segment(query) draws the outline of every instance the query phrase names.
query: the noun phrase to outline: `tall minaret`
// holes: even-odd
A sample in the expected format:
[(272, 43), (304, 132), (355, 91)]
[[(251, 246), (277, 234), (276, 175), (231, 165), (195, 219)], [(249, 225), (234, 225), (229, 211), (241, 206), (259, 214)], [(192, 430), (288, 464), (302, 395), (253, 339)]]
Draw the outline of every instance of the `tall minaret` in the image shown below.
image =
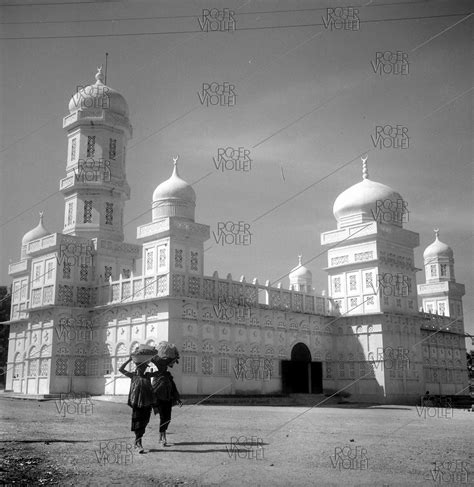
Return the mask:
[(462, 303), (462, 297), (465, 293), (465, 285), (456, 282), (454, 271), (454, 258), (452, 249), (447, 245), (439, 240), (439, 229), (435, 229), (435, 241), (428, 246), (423, 253), (426, 283), (418, 285), (418, 293), (422, 300), (423, 311), (451, 317), (462, 321), (463, 314)]
[(63, 233), (90, 238), (100, 238), (119, 242), (123, 241), (123, 212), (124, 202), (130, 198), (130, 189), (126, 180), (125, 163), (125, 153), (127, 141), (132, 136), (132, 129), (128, 116), (128, 106), (123, 96), (104, 84), (104, 76), (99, 66), (95, 84), (85, 87), (80, 87), (69, 103), (69, 115), (64, 117), (63, 126), (67, 130), (68, 144), (66, 172), (67, 176), (60, 181), (60, 188), (65, 198), (65, 213)]

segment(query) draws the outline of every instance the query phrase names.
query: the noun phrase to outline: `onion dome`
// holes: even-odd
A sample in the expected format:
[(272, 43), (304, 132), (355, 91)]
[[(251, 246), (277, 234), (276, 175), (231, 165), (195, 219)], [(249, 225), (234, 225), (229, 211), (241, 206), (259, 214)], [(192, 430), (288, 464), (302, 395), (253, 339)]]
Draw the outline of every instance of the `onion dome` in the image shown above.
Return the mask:
[(300, 254), (298, 257), (299, 261), (298, 265), (292, 269), (289, 275), (290, 279), (310, 279), (312, 278), (312, 274), (310, 270), (301, 264), (302, 257)]
[(124, 98), (120, 93), (104, 84), (104, 76), (102, 72), (102, 66), (100, 66), (96, 75), (95, 74), (96, 81), (94, 84), (78, 89), (77, 92), (71, 99), (68, 106), (70, 113), (80, 110), (89, 110), (106, 109), (128, 118), (129, 111), (127, 103)]
[(293, 268), (289, 274), (290, 288), (293, 287), (294, 290), (306, 292), (312, 292), (312, 274), (310, 270), (301, 264), (302, 257), (300, 254), (298, 257), (299, 261), (298, 265), (294, 268)]
[(448, 245), (444, 243), (439, 240), (439, 229), (435, 229), (435, 241), (428, 246), (425, 250), (423, 254), (424, 260), (429, 259), (446, 258), (453, 259), (453, 251)]
[(40, 212), (40, 217), (38, 225), (34, 228), (29, 231), (23, 236), (22, 241), (22, 247), (26, 245), (30, 242), (48, 235), (51, 233), (44, 227), (43, 222), (43, 212)]
[(153, 222), (160, 218), (171, 217), (180, 217), (190, 219), (194, 221), (194, 213), (196, 201), (196, 195), (194, 189), (185, 181), (179, 176), (177, 166), (178, 156), (173, 158), (174, 164), (173, 172), (170, 178), (159, 185), (155, 190), (153, 194)]
[[(336, 199), (333, 206), (333, 213), (338, 223), (341, 227), (364, 222), (376, 220), (386, 223), (391, 223), (401, 227), (402, 218), (399, 216), (402, 212), (400, 207), (403, 203), (403, 199), (401, 195), (389, 186), (370, 180), (368, 174), (366, 159), (362, 159), (363, 165), (363, 177), (362, 181), (350, 187), (341, 193)], [(389, 200), (385, 207), (381, 207), (386, 200)], [(388, 212), (390, 213), (389, 218), (383, 218)]]

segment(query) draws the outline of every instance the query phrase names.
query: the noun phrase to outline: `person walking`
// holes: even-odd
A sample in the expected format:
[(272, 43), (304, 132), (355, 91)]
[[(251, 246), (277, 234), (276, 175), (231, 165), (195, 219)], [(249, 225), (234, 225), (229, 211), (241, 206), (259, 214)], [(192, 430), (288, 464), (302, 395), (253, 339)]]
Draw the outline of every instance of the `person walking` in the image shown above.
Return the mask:
[(164, 446), (167, 446), (166, 432), (170, 423), (172, 407), (176, 405), (182, 406), (182, 402), (172, 375), (168, 370), (168, 366), (173, 367), (174, 363), (178, 363), (179, 354), (174, 358), (163, 359), (157, 357), (152, 359), (152, 363), (157, 367), (158, 371), (153, 373), (153, 381), (152, 386), (154, 398), (153, 410), (155, 415), (159, 413), (160, 419), (160, 426), (159, 430), (160, 434), (159, 442)]
[(154, 402), (153, 392), (151, 384), (151, 378), (157, 372), (151, 373), (146, 371), (148, 364), (147, 362), (140, 362), (136, 363), (136, 368), (135, 372), (130, 372), (124, 369), (133, 360), (132, 356), (120, 367), (119, 371), (123, 374), (131, 379), (130, 388), (128, 398), (128, 404), (132, 409), (131, 431), (135, 431), (135, 447), (140, 454), (145, 452), (142, 443), (142, 438), (150, 419), (152, 406)]

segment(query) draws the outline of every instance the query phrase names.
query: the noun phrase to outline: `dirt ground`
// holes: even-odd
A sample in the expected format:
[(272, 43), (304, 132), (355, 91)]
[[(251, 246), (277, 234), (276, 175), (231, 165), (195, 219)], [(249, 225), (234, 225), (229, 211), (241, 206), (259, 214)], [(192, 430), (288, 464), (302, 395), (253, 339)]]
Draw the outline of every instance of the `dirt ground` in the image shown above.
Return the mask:
[(423, 410), (407, 406), (356, 407), (345, 405), (318, 408), (255, 406), (185, 406), (173, 409), (173, 417), (168, 433), (169, 447), (160, 447), (158, 440), (158, 417), (153, 416), (144, 438), (145, 454), (136, 454), (132, 447), (134, 437), (130, 429), (131, 409), (125, 404), (92, 398), (90, 405), (60, 404), (56, 402), (0, 398), (1, 443), (0, 485), (16, 485), (147, 486), (353, 486), (474, 485), (474, 412), (463, 410)]

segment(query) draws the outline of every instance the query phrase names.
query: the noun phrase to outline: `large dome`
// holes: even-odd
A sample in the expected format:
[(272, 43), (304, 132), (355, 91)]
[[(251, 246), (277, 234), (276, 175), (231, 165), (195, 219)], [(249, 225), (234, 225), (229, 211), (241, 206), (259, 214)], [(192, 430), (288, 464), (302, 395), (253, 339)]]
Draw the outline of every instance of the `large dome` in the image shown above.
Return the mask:
[(127, 103), (124, 98), (120, 93), (104, 84), (104, 76), (102, 73), (102, 68), (100, 67), (95, 77), (97, 83), (80, 89), (77, 92), (71, 99), (68, 106), (70, 113), (80, 109), (82, 110), (93, 109), (107, 109), (123, 116), (128, 117), (129, 112)]
[[(333, 214), (338, 222), (354, 215), (360, 215), (364, 221), (369, 220), (373, 220), (377, 217), (378, 207), (386, 200), (390, 200), (393, 210), (397, 204), (402, 204), (403, 198), (397, 191), (386, 185), (369, 179), (365, 160), (363, 160), (363, 180), (342, 192), (336, 199), (333, 206)], [(381, 211), (388, 211), (383, 209)]]
[(400, 194), (388, 186), (371, 180), (367, 178), (345, 190), (336, 199), (333, 208), (334, 217), (338, 220), (342, 217), (358, 213), (365, 213), (373, 219), (374, 217), (372, 213), (376, 214), (377, 201), (382, 201), (389, 199), (395, 203), (402, 198)]
[(41, 211), (40, 215), (40, 219), (38, 224), (36, 227), (29, 231), (23, 236), (22, 241), (22, 246), (26, 246), (29, 242), (51, 234), (50, 233), (44, 226), (43, 223), (43, 214)]
[(192, 203), (196, 203), (196, 195), (194, 189), (185, 181), (179, 177), (176, 163), (175, 162), (172, 175), (169, 179), (158, 185), (153, 194), (153, 202), (164, 200), (173, 199), (180, 200)]
[(446, 244), (440, 241), (438, 237), (439, 233), (439, 230), (435, 230), (436, 237), (434, 242), (429, 245), (425, 250), (423, 254), (423, 259), (432, 259), (442, 257), (453, 259), (453, 250)]

